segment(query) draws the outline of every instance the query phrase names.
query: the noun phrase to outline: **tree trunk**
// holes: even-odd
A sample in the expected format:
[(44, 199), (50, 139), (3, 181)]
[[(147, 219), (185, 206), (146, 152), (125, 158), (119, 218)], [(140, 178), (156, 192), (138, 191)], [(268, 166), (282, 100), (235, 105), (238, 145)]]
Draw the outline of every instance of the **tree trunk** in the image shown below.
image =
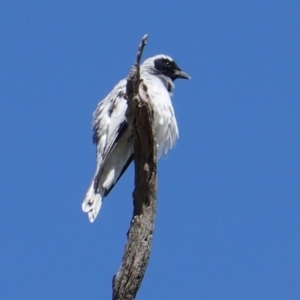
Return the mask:
[(147, 92), (147, 88), (140, 79), (139, 66), (142, 53), (148, 37), (144, 36), (140, 45), (135, 65), (132, 68), (127, 80), (128, 113), (127, 114), (128, 122), (134, 133), (135, 142), (134, 147), (135, 181), (135, 188), (133, 194), (134, 211), (127, 237), (128, 238), (120, 269), (113, 279), (113, 300), (130, 300), (134, 299), (143, 279), (149, 259), (152, 241), (156, 211), (156, 194), (157, 190), (156, 167), (156, 154), (157, 150), (155, 134), (153, 123), (153, 108), (150, 102)]

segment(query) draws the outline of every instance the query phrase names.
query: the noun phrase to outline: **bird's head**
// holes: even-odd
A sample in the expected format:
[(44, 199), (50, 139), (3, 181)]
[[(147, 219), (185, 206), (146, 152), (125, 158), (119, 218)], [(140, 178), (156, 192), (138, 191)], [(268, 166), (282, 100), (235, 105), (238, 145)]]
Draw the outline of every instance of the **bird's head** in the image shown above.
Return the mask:
[(178, 78), (187, 79), (191, 79), (191, 77), (186, 73), (180, 69), (176, 63), (171, 57), (164, 55), (157, 55), (155, 56), (150, 58), (146, 60), (142, 65), (146, 65), (151, 68), (153, 72), (157, 75), (162, 75), (167, 77), (174, 81)]

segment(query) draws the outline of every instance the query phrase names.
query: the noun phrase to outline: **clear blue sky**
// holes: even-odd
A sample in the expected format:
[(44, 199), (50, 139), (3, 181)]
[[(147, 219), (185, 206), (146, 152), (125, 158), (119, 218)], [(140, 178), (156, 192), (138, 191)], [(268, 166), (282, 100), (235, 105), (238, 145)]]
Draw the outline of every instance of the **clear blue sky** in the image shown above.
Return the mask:
[(90, 224), (85, 214), (81, 212), (81, 203), (95, 169), (95, 150), (92, 143), (91, 118), (98, 101), (104, 97), (120, 79), (126, 76), (135, 58), (137, 46), (143, 34), (148, 33), (149, 39), (143, 58), (162, 53), (170, 55), (192, 76), (192, 81), (177, 81), (173, 100), (180, 131), (180, 140), (167, 158), (159, 162), (158, 211), (151, 260), (137, 299), (273, 300), (300, 299), (300, 165), (299, 161), (300, 147), (300, 44), (299, 39), (300, 17), (300, 1), (91, 1), (2, 1), (0, 5), (0, 136), (1, 140), (0, 157), (0, 299), (18, 300), (22, 299), (111, 299), (111, 281), (120, 264), (132, 211), (133, 169), (129, 170), (106, 200), (95, 224)]

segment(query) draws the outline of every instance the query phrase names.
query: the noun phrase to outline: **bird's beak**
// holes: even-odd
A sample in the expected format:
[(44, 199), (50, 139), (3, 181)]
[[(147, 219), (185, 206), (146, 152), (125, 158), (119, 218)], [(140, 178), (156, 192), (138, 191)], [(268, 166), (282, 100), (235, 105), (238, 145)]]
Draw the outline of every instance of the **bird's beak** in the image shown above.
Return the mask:
[(188, 74), (181, 70), (175, 70), (175, 77), (178, 78), (187, 79), (191, 79), (191, 78)]

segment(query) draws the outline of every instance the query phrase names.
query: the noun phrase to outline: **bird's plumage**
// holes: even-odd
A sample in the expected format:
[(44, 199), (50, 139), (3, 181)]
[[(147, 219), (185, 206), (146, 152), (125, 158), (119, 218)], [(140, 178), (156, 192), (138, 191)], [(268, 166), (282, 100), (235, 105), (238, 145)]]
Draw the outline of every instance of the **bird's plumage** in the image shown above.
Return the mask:
[[(93, 140), (97, 148), (97, 163), (96, 172), (82, 204), (82, 210), (87, 213), (90, 221), (93, 222), (97, 216), (102, 205), (103, 197), (107, 196), (118, 180), (133, 160), (133, 135), (126, 120), (127, 100), (125, 99), (127, 79), (122, 79), (107, 96), (104, 100), (99, 103), (97, 108), (93, 115)], [(187, 74), (183, 72), (171, 58), (165, 55), (157, 55), (146, 60), (140, 67), (140, 72), (141, 78), (148, 89), (147, 91), (149, 95), (154, 108), (154, 123), (156, 135), (158, 151), (157, 156), (166, 155), (169, 149), (173, 147), (179, 136), (178, 129), (173, 107), (171, 101), (171, 97), (174, 86), (173, 81), (177, 78), (190, 78)]]

